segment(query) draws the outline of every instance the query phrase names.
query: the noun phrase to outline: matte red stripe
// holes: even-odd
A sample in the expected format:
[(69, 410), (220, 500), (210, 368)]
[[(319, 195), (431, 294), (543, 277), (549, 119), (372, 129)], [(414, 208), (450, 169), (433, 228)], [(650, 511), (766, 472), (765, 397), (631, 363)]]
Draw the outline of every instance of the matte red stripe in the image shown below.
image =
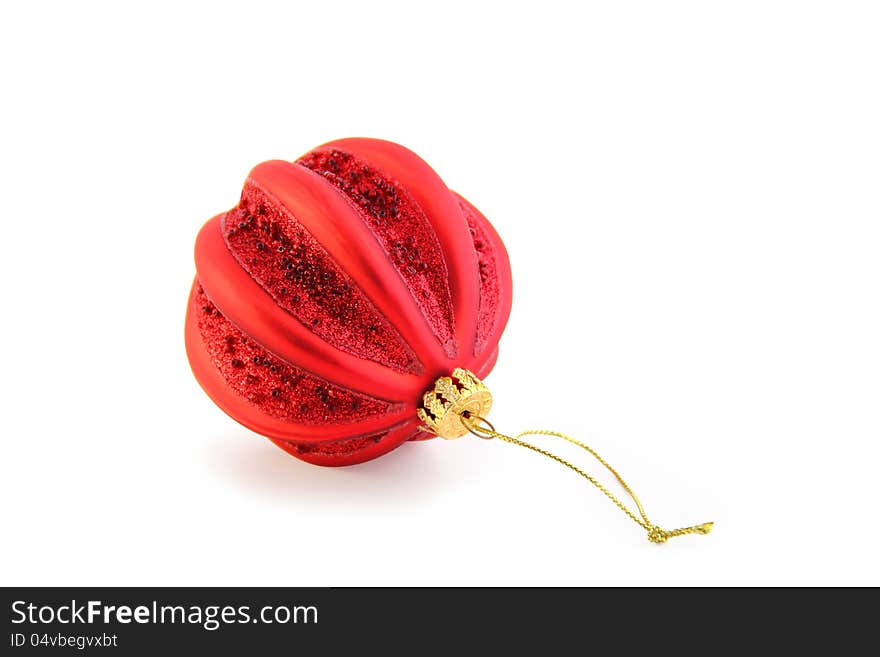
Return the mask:
[[(300, 459), (316, 465), (329, 466), (344, 466), (358, 464), (378, 457), (398, 447), (409, 440), (416, 432), (417, 422), (411, 421), (394, 428), (378, 442), (363, 448), (342, 454), (301, 453), (296, 450), (295, 445), (282, 440), (273, 440), (274, 443), (289, 453)], [(350, 436), (353, 440), (359, 436)]]
[(379, 311), (395, 328), (430, 373), (443, 366), (447, 361), (441, 345), (387, 254), (360, 215), (334, 186), (309, 169), (290, 162), (276, 160), (263, 163), (254, 168), (249, 177), (249, 182), (280, 202), (292, 215), (325, 249), (338, 266), (356, 282), (361, 290)]
[(508, 253), (496, 230), (484, 215), (464, 198), (457, 193), (452, 192), (457, 199), (470, 211), (472, 215), (479, 223), (485, 233), (485, 237), (491, 244), (496, 263), (496, 271), (498, 291), (498, 305), (491, 330), (486, 336), (485, 345), (495, 345), (500, 338), (508, 320), (512, 303), (512, 279)]
[(185, 332), (185, 342), (191, 366), (197, 379), (210, 398), (234, 419), (255, 432), (276, 438), (310, 442), (343, 439), (355, 435), (368, 435), (386, 430), (400, 423), (412, 420), (416, 413), (411, 406), (402, 404), (393, 412), (354, 422), (316, 426), (299, 424), (269, 416), (235, 392), (229, 387), (212, 361), (204, 345), (198, 329), (195, 292), (199, 283), (198, 278), (193, 287), (187, 313)]
[(197, 237), (195, 254), (198, 277), (208, 297), (230, 321), (272, 353), (329, 381), (364, 393), (392, 401), (415, 403), (414, 392), (425, 388), (423, 377), (398, 372), (372, 361), (357, 358), (324, 342), (294, 317), (279, 307), (274, 300), (240, 265), (228, 249), (222, 235), (220, 224), (223, 215), (218, 215), (204, 226)]
[(482, 379), (490, 373), (496, 363), (499, 353), (497, 345), (491, 352), (484, 352), (483, 356), (484, 360), (472, 370), (478, 378)]
[(459, 355), (466, 354), (469, 361), (476, 339), (476, 326), (479, 295), (479, 277), (476, 258), (470, 238), (466, 221), (455, 198), (432, 168), (415, 154), (402, 146), (387, 141), (363, 138), (350, 138), (327, 143), (319, 148), (337, 148), (347, 151), (364, 160), (405, 187), (419, 205), (431, 224), (442, 247), (449, 274)]

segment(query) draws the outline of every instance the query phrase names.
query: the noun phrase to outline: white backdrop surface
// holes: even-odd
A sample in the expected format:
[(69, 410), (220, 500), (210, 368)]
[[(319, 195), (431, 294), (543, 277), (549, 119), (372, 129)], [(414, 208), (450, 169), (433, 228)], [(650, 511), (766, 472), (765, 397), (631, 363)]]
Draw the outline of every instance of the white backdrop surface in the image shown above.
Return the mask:
[[(879, 584), (876, 470), (880, 448), (880, 8), (868, 2), (376, 3), (150, 3), (137, 10), (123, 3), (6, 4), (0, 11), (3, 314), (0, 583), (7, 585), (216, 585), (511, 584), (612, 585)], [(666, 527), (715, 520), (712, 536), (680, 538), (660, 548), (578, 476), (523, 449), (475, 439), (408, 444), (374, 463), (327, 470), (297, 461), (229, 419), (201, 391), (187, 367), (182, 332), (195, 233), (206, 219), (235, 204), (246, 172), (262, 159), (291, 159), (328, 139), (359, 135), (395, 140), (413, 149), (488, 216), (508, 245), (516, 296), (497, 367), (486, 380), (497, 400), (491, 417), (503, 431), (546, 426), (588, 441), (628, 478), (655, 520)]]

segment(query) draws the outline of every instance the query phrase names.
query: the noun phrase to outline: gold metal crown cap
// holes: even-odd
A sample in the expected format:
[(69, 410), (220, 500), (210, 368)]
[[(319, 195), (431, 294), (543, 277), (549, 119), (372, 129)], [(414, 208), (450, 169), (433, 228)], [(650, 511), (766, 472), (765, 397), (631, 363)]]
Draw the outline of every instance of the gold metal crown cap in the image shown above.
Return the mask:
[(427, 430), (445, 439), (453, 439), (466, 435), (469, 431), (462, 418), (462, 414), (485, 418), (491, 408), (492, 396), (488, 389), (471, 371), (461, 368), (456, 368), (451, 375), (438, 378), (431, 389), (424, 394), (422, 404), (417, 410), (417, 414)]

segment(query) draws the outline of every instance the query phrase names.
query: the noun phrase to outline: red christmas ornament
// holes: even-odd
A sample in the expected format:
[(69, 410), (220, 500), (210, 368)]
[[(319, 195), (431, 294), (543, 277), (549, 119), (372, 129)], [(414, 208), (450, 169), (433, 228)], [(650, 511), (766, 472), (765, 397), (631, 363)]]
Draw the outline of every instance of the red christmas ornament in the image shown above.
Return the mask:
[(409, 440), (431, 438), (417, 414), (425, 393), (439, 380), (461, 367), (481, 378), (493, 368), (511, 304), (511, 272), (505, 248), (487, 219), (462, 197), (447, 188), (435, 172), (414, 153), (394, 143), (371, 139), (344, 139), (320, 146), (294, 162), (268, 161), (254, 168), (245, 183), (239, 205), (207, 222), (197, 238), (195, 256), (197, 272), (186, 317), (186, 348), (195, 377), (215, 403), (238, 422), (267, 437), (295, 457), (319, 465), (348, 465), (375, 458)]
[[(293, 162), (271, 161), (258, 165), (248, 176), (238, 206), (210, 220), (198, 235), (195, 252), (197, 271), (186, 318), (186, 345), (192, 369), (207, 394), (234, 419), (265, 436), (296, 457), (318, 465), (348, 465), (378, 457), (408, 440), (473, 434), (530, 449), (572, 469), (604, 493), (657, 543), (685, 534), (708, 534), (712, 522), (667, 531), (651, 522), (636, 495), (616, 471), (589, 446), (563, 433), (545, 430), (524, 431), (512, 436), (497, 432), (486, 418), (493, 398), (480, 379), (492, 369), (511, 305), (511, 274), (505, 247), (488, 221), (462, 197), (449, 190), (430, 167), (409, 150), (389, 142), (370, 139), (346, 139), (325, 144)], [(603, 485), (579, 467), (522, 439), (537, 434), (562, 438), (591, 454), (616, 478), (634, 502), (637, 512), (629, 509)]]

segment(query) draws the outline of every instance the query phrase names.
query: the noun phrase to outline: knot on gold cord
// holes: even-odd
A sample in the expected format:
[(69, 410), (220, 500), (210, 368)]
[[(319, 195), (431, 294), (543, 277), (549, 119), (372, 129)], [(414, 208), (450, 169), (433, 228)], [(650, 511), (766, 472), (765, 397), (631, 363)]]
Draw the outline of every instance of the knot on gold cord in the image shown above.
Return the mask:
[(656, 544), (660, 544), (664, 543), (670, 538), (690, 534), (694, 534), (705, 535), (711, 532), (714, 522), (706, 522), (699, 525), (668, 531), (656, 525), (650, 525), (647, 530), (648, 532), (648, 540)]
[(656, 544), (661, 544), (666, 542), (670, 537), (670, 533), (658, 526), (652, 525), (648, 530), (648, 540)]

